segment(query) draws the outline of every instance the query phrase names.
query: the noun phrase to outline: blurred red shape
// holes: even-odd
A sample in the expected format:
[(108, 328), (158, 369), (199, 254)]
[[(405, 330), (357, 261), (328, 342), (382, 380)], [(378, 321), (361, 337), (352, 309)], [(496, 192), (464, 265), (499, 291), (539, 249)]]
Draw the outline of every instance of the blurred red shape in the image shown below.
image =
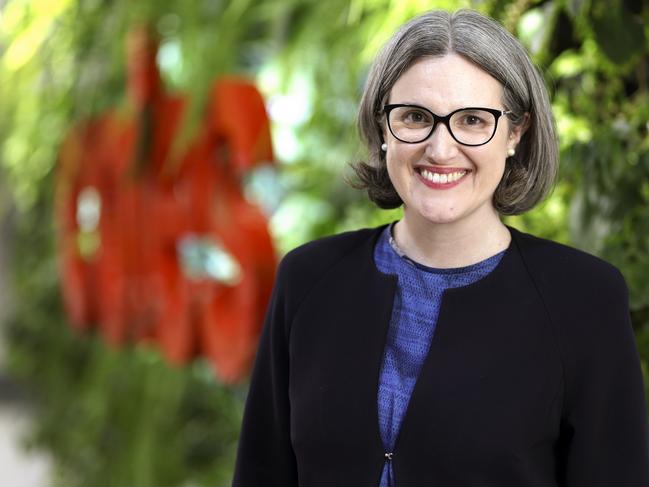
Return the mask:
[(218, 140), (224, 140), (230, 152), (229, 157), (229, 162), (234, 170), (240, 174), (261, 163), (274, 161), (273, 154), (269, 120), (262, 97), (255, 85), (244, 78), (232, 76), (225, 76), (220, 78), (213, 84), (210, 97), (207, 105), (207, 118), (206, 122), (208, 133)]
[[(155, 63), (157, 43), (146, 28), (135, 29), (128, 38), (128, 61), (130, 113), (121, 118), (112, 113), (76, 125), (62, 144), (58, 169), (56, 214), (63, 300), (72, 325), (83, 330), (97, 325), (108, 343), (119, 345), (131, 341), (155, 342), (170, 362), (181, 365), (199, 354), (208, 357), (222, 381), (235, 382), (246, 376), (252, 361), (274, 277), (276, 257), (263, 212), (244, 198), (240, 179), (244, 172), (262, 162), (273, 161), (270, 128), (262, 97), (252, 83), (240, 78), (226, 77), (214, 82), (203, 126), (178, 160), (172, 154), (186, 106), (185, 98), (165, 94)], [(198, 262), (198, 273), (188, 272), (181, 260), (183, 247), (207, 260)], [(211, 269), (218, 260), (233, 274), (229, 277)]]

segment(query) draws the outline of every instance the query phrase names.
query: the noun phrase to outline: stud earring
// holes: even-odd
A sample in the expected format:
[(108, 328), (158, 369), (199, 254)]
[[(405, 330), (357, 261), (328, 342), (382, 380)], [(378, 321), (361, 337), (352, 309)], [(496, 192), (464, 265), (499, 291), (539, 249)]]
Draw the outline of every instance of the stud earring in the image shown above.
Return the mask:
[(507, 152), (508, 156), (510, 157), (514, 156), (516, 151), (515, 150), (514, 148), (509, 148)]
[(381, 146), (381, 150), (384, 152), (388, 151), (387, 150), (387, 144), (385, 143), (384, 142)]

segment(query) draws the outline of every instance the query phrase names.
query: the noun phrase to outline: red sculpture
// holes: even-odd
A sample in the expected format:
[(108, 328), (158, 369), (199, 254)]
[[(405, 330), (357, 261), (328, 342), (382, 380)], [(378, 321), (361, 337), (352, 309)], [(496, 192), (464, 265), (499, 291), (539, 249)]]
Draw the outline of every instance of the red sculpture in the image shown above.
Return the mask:
[(131, 114), (121, 118), (113, 112), (74, 127), (62, 145), (58, 170), (56, 214), (63, 300), (73, 327), (84, 329), (96, 326), (110, 344), (120, 345), (130, 340), (156, 343), (171, 362), (181, 364), (201, 354), (209, 359), (222, 380), (235, 383), (248, 373), (274, 278), (276, 259), (264, 214), (243, 197), (240, 177), (255, 165), (273, 160), (269, 124), (262, 98), (254, 86), (241, 78), (225, 77), (213, 84), (203, 125), (185, 151), (175, 158), (174, 145), (184, 112), (185, 99), (165, 94), (155, 62), (156, 44), (147, 29), (135, 29), (128, 38), (128, 83)]

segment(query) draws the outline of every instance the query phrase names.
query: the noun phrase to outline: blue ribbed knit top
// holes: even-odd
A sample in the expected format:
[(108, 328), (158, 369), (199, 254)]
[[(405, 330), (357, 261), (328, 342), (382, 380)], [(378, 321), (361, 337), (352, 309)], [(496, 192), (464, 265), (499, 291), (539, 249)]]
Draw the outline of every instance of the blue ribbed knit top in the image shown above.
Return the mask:
[[(483, 278), (497, 266), (505, 252), (501, 252), (485, 260), (465, 267), (445, 269), (430, 268), (413, 261), (399, 251), (392, 237), (392, 224), (383, 232), (375, 248), (374, 259), (378, 268), (382, 273), (396, 275), (398, 280), (380, 374), (378, 393), (378, 410), (380, 433), (388, 459), (394, 449), (399, 430), (418, 376), (433, 339), (443, 294), (446, 289), (466, 286)], [(394, 487), (394, 479), (390, 461), (385, 462), (379, 487)]]

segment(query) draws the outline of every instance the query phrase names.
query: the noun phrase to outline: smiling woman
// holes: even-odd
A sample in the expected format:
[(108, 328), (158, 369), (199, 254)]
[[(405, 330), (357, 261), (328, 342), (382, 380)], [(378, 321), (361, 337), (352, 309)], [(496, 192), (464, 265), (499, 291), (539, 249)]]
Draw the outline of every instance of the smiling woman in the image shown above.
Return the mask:
[[(502, 106), (503, 88), (500, 82), (459, 54), (447, 54), (441, 57), (422, 57), (404, 72), (390, 90), (389, 101), (397, 104), (396, 109), (388, 110), (396, 105), (386, 105), (388, 122), (383, 124), (383, 135), (386, 145), (384, 153), (390, 181), (404, 204), (404, 217), (395, 227), (395, 238), (403, 250), (414, 259), (434, 267), (455, 267), (482, 260), (502, 250), (508, 245), (509, 235), (493, 204), (493, 196), (502, 179), (509, 151), (513, 151), (520, 140), (524, 127), (510, 124), (506, 117), (504, 123), (498, 124), (499, 115), (506, 111)], [(445, 224), (446, 228), (455, 227), (454, 232), (473, 233), (486, 238), (467, 262), (461, 262), (465, 257), (454, 251), (449, 262), (433, 249), (418, 248), (415, 233), (424, 232), (433, 223)], [(422, 133), (415, 127), (412, 133), (395, 115), (403, 106), (403, 102), (449, 115), (440, 118)], [(405, 140), (394, 133), (404, 134), (404, 130), (414, 137)], [(448, 181), (448, 174), (458, 174), (462, 177)], [(412, 107), (407, 113), (405, 120), (412, 120)], [(477, 110), (463, 107), (491, 107)]]
[(309, 243), (290, 252), (282, 261), (261, 340), (246, 407), (234, 481), (234, 487), (282, 486), (418, 487), (432, 485), (460, 487), (634, 487), (649, 484), (649, 434), (642, 377), (629, 317), (627, 287), (617, 268), (583, 252), (504, 226), (500, 216), (525, 212), (541, 201), (551, 188), (557, 169), (557, 146), (552, 115), (543, 81), (522, 46), (499, 24), (475, 12), (464, 10), (453, 13), (434, 11), (413, 19), (398, 31), (379, 54), (370, 72), (359, 110), (359, 131), (369, 150), (369, 161), (354, 166), (362, 187), (380, 208), (403, 207), (403, 219), (389, 226), (346, 233)]

